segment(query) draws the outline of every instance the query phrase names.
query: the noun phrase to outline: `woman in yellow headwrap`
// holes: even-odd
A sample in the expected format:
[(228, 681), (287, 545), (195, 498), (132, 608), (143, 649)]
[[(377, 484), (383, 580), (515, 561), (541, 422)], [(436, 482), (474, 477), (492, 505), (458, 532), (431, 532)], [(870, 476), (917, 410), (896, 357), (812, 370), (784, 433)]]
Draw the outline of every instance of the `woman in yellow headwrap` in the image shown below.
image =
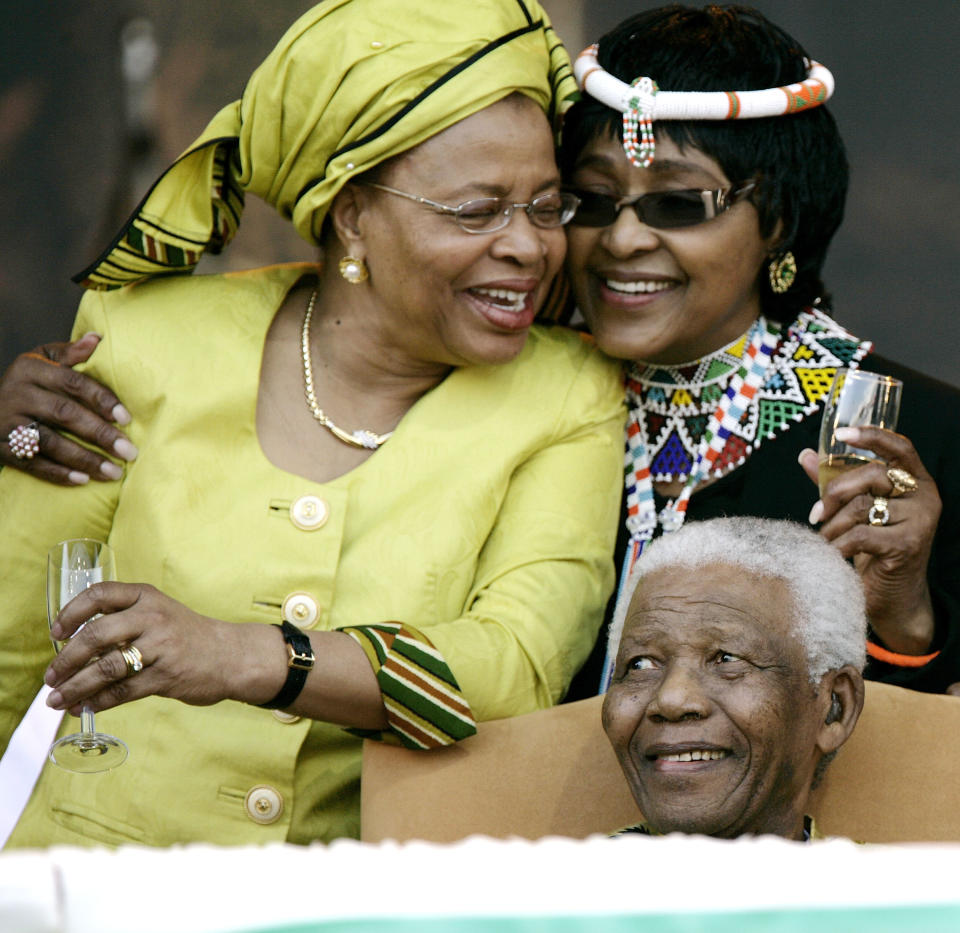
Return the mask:
[[(199, 140), (157, 183), (108, 252), (81, 276), (88, 287), (74, 331), (103, 335), (87, 370), (120, 394), (136, 417), (123, 482), (57, 490), (9, 469), (0, 474), (0, 627), (0, 743), (5, 746), (46, 672), (50, 706), (76, 712), (84, 699), (102, 712), (97, 724), (131, 746), (127, 762), (111, 773), (79, 776), (46, 764), (9, 845), (306, 841), (358, 834), (359, 735), (374, 735), (425, 748), (470, 735), (476, 719), (508, 716), (557, 702), (591, 646), (611, 584), (623, 394), (614, 369), (574, 335), (530, 327), (564, 254), (564, 230), (576, 201), (561, 193), (549, 123), (573, 86), (568, 63), (541, 7), (529, 0), (439, 0), (418, 4), (415, 17), (397, 0), (326, 0), (298, 20), (251, 79), (242, 99), (219, 113)], [(321, 251), (322, 261), (221, 276), (184, 277), (205, 249), (220, 249), (235, 231), (246, 192), (265, 198)], [(82, 536), (106, 539), (117, 551), (120, 583), (94, 585), (62, 610), (53, 634), (65, 639), (96, 614), (52, 663), (43, 593), (44, 555), (57, 541)], [(32, 451), (33, 433), (23, 429), (24, 453)]]

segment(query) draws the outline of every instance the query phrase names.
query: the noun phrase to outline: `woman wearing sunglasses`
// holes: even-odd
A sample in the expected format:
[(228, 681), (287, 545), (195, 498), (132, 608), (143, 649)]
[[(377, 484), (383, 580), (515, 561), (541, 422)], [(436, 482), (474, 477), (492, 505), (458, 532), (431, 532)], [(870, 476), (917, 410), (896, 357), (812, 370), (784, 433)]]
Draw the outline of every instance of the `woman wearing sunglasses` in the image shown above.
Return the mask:
[[(568, 232), (567, 269), (583, 319), (604, 352), (627, 363), (627, 482), (616, 558), (624, 573), (640, 555), (645, 541), (691, 518), (740, 513), (812, 522), (858, 565), (867, 590), (872, 627), (868, 676), (928, 691), (941, 691), (960, 679), (960, 496), (960, 440), (945, 421), (958, 410), (958, 392), (877, 355), (828, 316), (829, 298), (820, 276), (828, 246), (842, 218), (848, 171), (843, 144), (824, 102), (834, 86), (830, 72), (808, 59), (795, 41), (753, 10), (668, 7), (633, 16), (604, 37), (576, 65), (585, 93), (565, 118), (560, 156), (565, 183), (581, 202)], [(822, 400), (837, 368), (862, 364), (905, 381), (899, 433), (865, 430), (856, 442), (886, 460), (837, 478), (819, 501), (815, 485)], [(47, 392), (64, 392), (65, 371), (21, 358), (7, 379), (6, 423), (36, 417), (55, 424)], [(64, 424), (108, 450), (121, 435), (110, 422), (118, 399), (108, 391), (72, 376), (69, 394), (90, 408), (64, 404)], [(95, 475), (102, 458), (51, 437), (51, 455), (62, 464), (43, 463), (46, 477), (65, 482), (70, 467)], [(573, 686), (576, 697), (595, 692), (602, 666), (600, 648)], [(49, 348), (66, 364), (86, 357), (94, 341)]]
[[(651, 537), (677, 528), (685, 520), (744, 514), (811, 522), (857, 565), (867, 591), (870, 624), (868, 677), (938, 693), (960, 679), (960, 438), (954, 427), (960, 393), (871, 353), (871, 344), (851, 336), (828, 315), (829, 297), (819, 276), (829, 244), (842, 218), (848, 175), (843, 143), (824, 102), (834, 88), (831, 72), (805, 55), (799, 44), (753, 10), (667, 7), (631, 17), (580, 56), (574, 70), (586, 92), (564, 117), (560, 164), (567, 188), (581, 200), (568, 232), (567, 266), (580, 312), (601, 349), (626, 363), (628, 418), (624, 504), (617, 552), (623, 580)], [(824, 397), (836, 369), (861, 365), (904, 380), (899, 433), (865, 428), (851, 441), (881, 458), (834, 479), (818, 499), (816, 453)], [(575, 685), (576, 693), (595, 685), (601, 665), (599, 649)]]

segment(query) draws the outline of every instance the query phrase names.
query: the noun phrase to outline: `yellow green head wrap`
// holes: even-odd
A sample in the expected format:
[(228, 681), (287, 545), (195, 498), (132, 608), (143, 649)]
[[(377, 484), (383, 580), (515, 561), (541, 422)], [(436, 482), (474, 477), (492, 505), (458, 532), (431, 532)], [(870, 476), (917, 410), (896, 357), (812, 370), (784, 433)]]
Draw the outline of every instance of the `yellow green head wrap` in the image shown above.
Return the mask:
[(347, 181), (517, 90), (537, 101), (557, 127), (559, 115), (578, 93), (568, 58), (538, 0), (325, 0), (299, 18), (251, 77), (241, 99), (220, 110), (201, 135), (156, 183), (113, 243), (95, 264), (74, 278), (88, 288), (113, 288), (156, 275), (191, 272), (205, 250), (219, 252), (237, 230), (246, 191), (260, 196), (289, 219), (304, 239), (317, 245), (322, 222), (336, 194)]

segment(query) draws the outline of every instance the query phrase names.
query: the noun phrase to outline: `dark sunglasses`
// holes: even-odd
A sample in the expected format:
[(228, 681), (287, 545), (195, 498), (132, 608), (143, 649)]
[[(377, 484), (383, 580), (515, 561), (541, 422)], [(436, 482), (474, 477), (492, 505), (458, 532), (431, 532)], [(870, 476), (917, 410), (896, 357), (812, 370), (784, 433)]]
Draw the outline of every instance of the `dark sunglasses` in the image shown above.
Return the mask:
[(697, 225), (713, 218), (727, 210), (748, 195), (757, 186), (753, 180), (739, 185), (713, 190), (688, 189), (660, 191), (637, 196), (618, 199), (608, 195), (575, 188), (567, 188), (581, 201), (570, 223), (593, 228), (613, 225), (624, 207), (631, 206), (640, 221), (648, 226), (659, 229), (679, 228)]

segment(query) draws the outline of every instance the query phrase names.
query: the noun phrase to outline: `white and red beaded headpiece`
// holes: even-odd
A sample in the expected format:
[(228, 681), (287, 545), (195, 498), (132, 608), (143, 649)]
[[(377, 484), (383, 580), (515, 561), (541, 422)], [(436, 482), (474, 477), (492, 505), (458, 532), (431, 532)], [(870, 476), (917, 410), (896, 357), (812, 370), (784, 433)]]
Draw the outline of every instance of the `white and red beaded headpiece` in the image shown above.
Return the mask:
[(652, 125), (655, 120), (720, 120), (759, 118), (797, 113), (819, 106), (831, 97), (834, 89), (834, 78), (825, 66), (809, 59), (806, 79), (801, 82), (775, 88), (743, 91), (679, 92), (661, 91), (650, 77), (639, 77), (629, 85), (607, 72), (597, 60), (598, 47), (595, 43), (580, 53), (574, 64), (574, 73), (580, 88), (605, 105), (623, 113), (625, 151), (629, 160), (639, 167), (649, 167), (655, 156), (655, 142)]

